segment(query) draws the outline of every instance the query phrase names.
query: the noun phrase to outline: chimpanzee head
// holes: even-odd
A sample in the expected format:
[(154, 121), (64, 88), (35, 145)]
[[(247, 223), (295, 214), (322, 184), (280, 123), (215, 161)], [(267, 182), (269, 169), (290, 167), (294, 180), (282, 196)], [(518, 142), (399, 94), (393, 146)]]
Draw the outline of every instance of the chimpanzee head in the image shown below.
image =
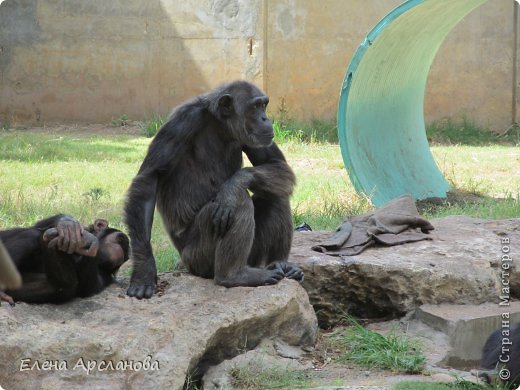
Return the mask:
[(274, 137), (274, 133), (272, 125), (266, 114), (266, 108), (269, 102), (269, 98), (264, 93), (251, 83), (243, 81), (236, 81), (223, 86), (207, 97), (210, 99), (210, 109), (217, 118), (224, 122), (232, 137), (239, 142), (248, 147), (264, 147), (269, 146), (272, 142)]
[(99, 267), (112, 274), (115, 274), (122, 264), (128, 260), (129, 256), (129, 237), (118, 229), (110, 228), (107, 221), (103, 219), (96, 219), (93, 225), (89, 226), (87, 230), (94, 234), (98, 238), (99, 244), (99, 248), (96, 256), (99, 262)]

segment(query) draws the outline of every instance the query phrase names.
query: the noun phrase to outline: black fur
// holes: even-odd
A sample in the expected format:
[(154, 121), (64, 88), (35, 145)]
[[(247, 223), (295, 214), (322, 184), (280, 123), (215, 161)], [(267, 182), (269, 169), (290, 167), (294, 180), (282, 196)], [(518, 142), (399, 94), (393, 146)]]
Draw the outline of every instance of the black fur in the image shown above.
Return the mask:
[[(509, 335), (503, 335), (501, 329), (495, 331), (489, 336), (484, 346), (480, 367), (482, 371), (479, 375), (491, 383), (496, 376), (500, 377), (500, 370), (505, 369), (509, 371), (510, 375), (510, 379), (504, 381), (519, 387), (520, 383), (520, 324), (515, 324), (510, 327), (509, 331)], [(506, 348), (510, 350), (502, 350)]]
[[(63, 215), (57, 215), (40, 221), (30, 228), (17, 228), (4, 231), (0, 231), (0, 237), (20, 274), (23, 280), (21, 289), (0, 291), (0, 299), (12, 303), (16, 301), (22, 301), (30, 303), (64, 302), (76, 297), (84, 297), (98, 293), (111, 283), (114, 275), (122, 263), (128, 259), (129, 245), (127, 236), (115, 229), (105, 228), (94, 231), (93, 228), (85, 230), (82, 234), (84, 241), (83, 243), (70, 235), (60, 250), (59, 245), (53, 245), (44, 239), (44, 235), (52, 230), (56, 236), (63, 225), (79, 232), (82, 228), (76, 220), (69, 216)], [(76, 252), (84, 242), (88, 242), (98, 248), (95, 255), (91, 256), (81, 255)], [(111, 257), (109, 251), (115, 247), (122, 256)]]
[[(152, 297), (156, 284), (156, 267), (150, 243), (151, 231), (156, 203), (171, 240), (180, 253), (183, 262), (191, 273), (206, 278), (213, 278), (217, 284), (228, 286), (256, 286), (276, 283), (285, 276), (301, 280), (304, 275), (298, 268), (286, 263), (292, 239), (292, 221), (289, 201), (295, 182), (295, 178), (282, 153), (272, 140), (274, 136), (272, 125), (264, 112), (269, 99), (257, 88), (248, 82), (235, 81), (194, 99), (178, 107), (157, 134), (129, 190), (125, 213), (131, 242), (134, 270), (127, 294), (142, 299)], [(244, 152), (254, 167), (242, 168)], [(265, 267), (280, 260), (283, 265)]]

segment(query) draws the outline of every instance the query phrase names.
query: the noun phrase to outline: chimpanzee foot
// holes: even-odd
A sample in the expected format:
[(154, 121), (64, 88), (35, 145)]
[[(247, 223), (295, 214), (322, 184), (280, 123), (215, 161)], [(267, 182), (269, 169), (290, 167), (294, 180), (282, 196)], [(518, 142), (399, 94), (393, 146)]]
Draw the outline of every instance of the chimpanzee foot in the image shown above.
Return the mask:
[(3, 301), (9, 303), (10, 306), (14, 307), (15, 305), (13, 298), (4, 292), (2, 291), (0, 291), (0, 303)]
[(134, 297), (140, 300), (144, 298), (148, 299), (152, 297), (156, 290), (157, 282), (157, 273), (155, 263), (155, 259), (151, 258), (146, 264), (135, 264), (129, 286), (127, 290), (127, 296)]
[(304, 281), (304, 274), (302, 270), (297, 266), (295, 264), (283, 261), (278, 261), (269, 264), (265, 269), (278, 269), (282, 271), (284, 275), (284, 277), (289, 279), (293, 279), (301, 283)]
[(236, 287), (240, 286), (253, 287), (278, 284), (277, 283), (284, 278), (284, 274), (282, 270), (278, 269), (270, 269), (272, 270), (250, 267), (246, 267), (237, 275), (224, 277), (222, 278), (215, 277), (215, 283), (227, 287)]
[(147, 299), (151, 298), (155, 292), (156, 286), (155, 284), (151, 285), (130, 284), (129, 288), (127, 290), (127, 295), (131, 297), (134, 297), (140, 300), (144, 298)]

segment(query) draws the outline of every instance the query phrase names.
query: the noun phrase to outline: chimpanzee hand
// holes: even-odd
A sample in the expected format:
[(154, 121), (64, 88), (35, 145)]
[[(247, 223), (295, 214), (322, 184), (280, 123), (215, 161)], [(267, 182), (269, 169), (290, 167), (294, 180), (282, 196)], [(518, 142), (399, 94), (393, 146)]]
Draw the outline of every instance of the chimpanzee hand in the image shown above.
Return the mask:
[(217, 236), (223, 236), (229, 230), (234, 219), (236, 207), (238, 202), (238, 189), (228, 185), (224, 185), (214, 200), (214, 209), (211, 217)]
[(293, 279), (301, 283), (303, 282), (304, 278), (304, 273), (299, 267), (294, 264), (288, 262), (282, 261), (277, 261), (267, 265), (266, 269), (271, 270), (277, 269), (281, 270), (286, 278)]
[[(99, 248), (99, 242), (97, 238), (91, 233), (87, 231), (83, 230), (82, 235), (81, 233), (80, 238), (74, 237), (75, 239), (74, 249), (72, 253), (89, 257), (95, 257)], [(60, 251), (69, 251), (61, 248), (71, 248), (70, 245), (67, 247), (66, 246), (60, 247), (60, 241), (62, 237), (60, 236), (58, 228), (50, 228), (45, 231), (43, 237), (43, 241), (48, 243), (48, 248), (53, 248), (57, 246)]]
[(71, 254), (75, 252), (79, 249), (80, 244), (82, 240), (82, 236), (84, 229), (78, 221), (73, 218), (68, 216), (63, 216), (57, 223), (55, 228), (56, 228), (58, 235), (57, 239), (53, 242), (53, 246), (57, 246), (59, 250)]

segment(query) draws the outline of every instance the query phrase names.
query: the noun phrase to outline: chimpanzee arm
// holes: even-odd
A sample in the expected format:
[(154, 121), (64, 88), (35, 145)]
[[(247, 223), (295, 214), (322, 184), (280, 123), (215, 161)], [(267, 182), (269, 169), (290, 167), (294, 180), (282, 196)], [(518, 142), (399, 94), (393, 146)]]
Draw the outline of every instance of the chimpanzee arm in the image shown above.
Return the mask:
[(128, 227), (131, 244), (133, 268), (130, 285), (127, 291), (128, 295), (139, 299), (151, 297), (155, 291), (157, 272), (150, 241), (158, 188), (159, 177), (174, 169), (182, 157), (195, 134), (194, 130), (202, 127), (200, 123), (205, 120), (202, 113), (197, 110), (192, 110), (187, 106), (174, 114), (158, 133), (150, 145), (148, 152), (140, 168), (129, 189), (125, 209), (125, 222)]
[(99, 269), (98, 265), (99, 261), (96, 257), (90, 257), (82, 256), (81, 260), (76, 265), (78, 279), (77, 296), (82, 297), (86, 297), (101, 292), (105, 287), (111, 283), (112, 279), (111, 275), (103, 273), (103, 271)]
[(150, 172), (146, 174), (140, 173), (135, 177), (129, 190), (125, 210), (125, 221), (127, 225), (131, 244), (133, 264), (133, 270), (130, 285), (127, 291), (128, 295), (140, 298), (148, 298), (152, 296), (155, 290), (156, 278), (156, 267), (151, 245), (151, 232), (157, 195), (157, 189), (158, 177), (157, 173)]
[(40, 231), (44, 231), (50, 228), (56, 227), (59, 221), (62, 220), (71, 220), (75, 221), (76, 220), (72, 217), (68, 215), (64, 214), (58, 214), (53, 216), (52, 216), (39, 221), (34, 225), (34, 228), (36, 228), (40, 230)]
[(253, 166), (241, 169), (223, 184), (215, 200), (216, 206), (212, 215), (212, 220), (218, 235), (223, 235), (228, 229), (233, 218), (238, 197), (241, 191), (251, 190), (256, 197), (276, 200), (280, 198), (288, 199), (292, 193), (296, 180), (294, 174), (276, 144), (272, 143), (269, 147), (259, 148), (254, 148), (244, 147), (243, 149)]
[(254, 167), (244, 168), (235, 174), (230, 180), (236, 185), (250, 190), (258, 196), (263, 197), (287, 197), (291, 195), (296, 181), (295, 176), (293, 172), (287, 163), (282, 153), (276, 144), (272, 142), (271, 146), (263, 148), (252, 148), (244, 147), (244, 151)]
[[(22, 267), (24, 260), (36, 254), (40, 247), (40, 238), (45, 230), (55, 227), (60, 227), (59, 231), (67, 233), (70, 230), (75, 234), (66, 234), (65, 241), (62, 240), (61, 248), (68, 250), (70, 246), (74, 250), (77, 239), (76, 235), (80, 237), (82, 229), (78, 222), (73, 218), (67, 215), (60, 214), (42, 220), (38, 222), (33, 226), (28, 228), (15, 228), (0, 232), (0, 238), (3, 242), (8, 252), (12, 258), (15, 264), (18, 268)], [(70, 226), (70, 229), (65, 229), (62, 226)]]

